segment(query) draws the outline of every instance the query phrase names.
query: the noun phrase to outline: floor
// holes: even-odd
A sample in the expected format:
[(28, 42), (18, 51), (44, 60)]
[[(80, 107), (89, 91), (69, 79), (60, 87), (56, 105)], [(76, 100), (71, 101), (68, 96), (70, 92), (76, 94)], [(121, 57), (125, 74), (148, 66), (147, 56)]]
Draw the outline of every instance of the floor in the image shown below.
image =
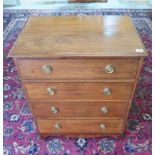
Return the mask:
[(152, 8), (152, 4), (151, 0), (108, 0), (108, 2), (104, 3), (68, 3), (67, 0), (21, 0), (21, 5), (15, 6), (4, 6), (4, 9), (58, 9), (63, 8), (72, 9), (76, 8), (85, 9), (121, 9), (150, 9)]

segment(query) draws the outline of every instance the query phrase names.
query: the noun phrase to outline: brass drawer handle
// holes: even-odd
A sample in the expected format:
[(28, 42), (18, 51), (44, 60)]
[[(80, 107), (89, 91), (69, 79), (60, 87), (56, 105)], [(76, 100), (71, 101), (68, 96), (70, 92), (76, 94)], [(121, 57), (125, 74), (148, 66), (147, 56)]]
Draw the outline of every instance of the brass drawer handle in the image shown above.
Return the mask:
[(59, 111), (59, 109), (55, 107), (51, 107), (51, 112), (54, 113), (58, 113)]
[(108, 113), (108, 108), (106, 107), (101, 107), (100, 111), (101, 109), (101, 112), (106, 113)]
[(102, 125), (101, 123), (99, 127), (102, 129), (106, 129), (107, 128), (105, 124), (102, 123)]
[(110, 88), (104, 88), (103, 91), (104, 95), (110, 95), (112, 93), (112, 89)]
[(57, 129), (61, 129), (62, 128), (61, 124), (57, 123), (53, 126)]
[(46, 73), (47, 74), (51, 73), (52, 71), (52, 67), (49, 65), (44, 65), (42, 68), (42, 72)]
[(51, 87), (47, 88), (47, 91), (48, 95), (52, 95), (51, 96), (55, 94), (56, 92), (57, 91), (53, 88), (49, 88)]
[(105, 67), (105, 72), (108, 73), (113, 73), (115, 69), (114, 65), (112, 64), (107, 64)]

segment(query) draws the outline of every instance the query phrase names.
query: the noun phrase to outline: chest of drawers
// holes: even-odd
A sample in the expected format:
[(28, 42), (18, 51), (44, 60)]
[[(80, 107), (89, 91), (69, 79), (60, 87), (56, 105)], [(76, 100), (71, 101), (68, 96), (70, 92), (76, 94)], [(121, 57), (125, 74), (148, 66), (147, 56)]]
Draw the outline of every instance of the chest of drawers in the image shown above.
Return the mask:
[(10, 54), (13, 57), (25, 91), (29, 101), (29, 105), (34, 117), (39, 133), (43, 136), (51, 135), (90, 136), (95, 136), (107, 134), (121, 134), (124, 130), (130, 106), (144, 57), (148, 55), (129, 16), (69, 16), (41, 17), (37, 17), (30, 17), (22, 32), (19, 36)]

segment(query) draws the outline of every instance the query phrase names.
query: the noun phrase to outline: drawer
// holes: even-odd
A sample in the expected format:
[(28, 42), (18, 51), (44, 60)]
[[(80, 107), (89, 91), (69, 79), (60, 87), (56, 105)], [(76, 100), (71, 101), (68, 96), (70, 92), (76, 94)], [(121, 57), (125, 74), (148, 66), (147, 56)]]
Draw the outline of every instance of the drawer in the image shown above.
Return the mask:
[(28, 60), (24, 59), (18, 59), (17, 63), (20, 69), (21, 74), (23, 79), (49, 79), (53, 80), (82, 79), (100, 79), (100, 80), (112, 78), (110, 79), (121, 79), (125, 78), (130, 79), (135, 78), (137, 71), (139, 62), (139, 58), (131, 58), (133, 59), (128, 58), (124, 58), (120, 59), (116, 58), (109, 58), (105, 59), (32, 59)]
[(134, 83), (126, 82), (127, 83), (121, 82), (122, 83), (116, 82), (96, 83), (54, 83), (48, 82), (50, 83), (25, 83), (25, 86), (27, 90), (28, 94), (30, 100), (129, 100), (131, 97), (133, 87)]
[(40, 133), (62, 133), (66, 134), (79, 133), (120, 133), (122, 132), (123, 124), (123, 120), (119, 119), (112, 120), (112, 119), (93, 120), (89, 120), (81, 119), (75, 120), (71, 119), (67, 120), (63, 120), (59, 119), (55, 120), (47, 119), (49, 120), (41, 119), (37, 119), (36, 121), (38, 125)]
[(62, 117), (111, 117), (124, 118), (127, 108), (128, 102), (122, 102), (96, 101), (73, 101), (38, 101), (34, 102), (31, 102), (31, 105), (33, 110), (33, 114), (37, 117), (50, 117), (54, 118)]

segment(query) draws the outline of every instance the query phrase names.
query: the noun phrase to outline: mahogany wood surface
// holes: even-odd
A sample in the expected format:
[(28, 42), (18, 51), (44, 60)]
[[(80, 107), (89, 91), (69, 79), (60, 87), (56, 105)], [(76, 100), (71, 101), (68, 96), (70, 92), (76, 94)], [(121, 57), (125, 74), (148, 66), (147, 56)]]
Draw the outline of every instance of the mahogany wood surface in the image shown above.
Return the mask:
[[(57, 80), (65, 80), (69, 79), (71, 81), (77, 79), (87, 79), (85, 80), (92, 79), (98, 80), (105, 79), (121, 79), (125, 78), (130, 79), (134, 79), (136, 75), (138, 68), (139, 62), (139, 58), (132, 59), (134, 58), (115, 59), (110, 58), (108, 59), (39, 59), (41, 60), (36, 59), (24, 60), (26, 59), (21, 59), (17, 62), (21, 71), (22, 77), (24, 79), (35, 79), (33, 80), (39, 79), (46, 80), (44, 79)], [(113, 64), (115, 68), (113, 73), (106, 73), (105, 68), (107, 64)], [(49, 65), (52, 69), (52, 72), (48, 74), (44, 73), (41, 68), (45, 65)]]
[[(69, 57), (73, 56), (78, 57), (92, 57), (96, 56), (101, 57), (112, 57), (121, 56), (119, 57), (128, 56), (128, 57), (135, 56), (146, 56), (147, 54), (134, 25), (133, 24), (129, 16), (33, 16), (29, 18), (29, 19), (25, 27), (22, 32), (19, 36), (13, 49), (12, 50), (11, 56), (24, 57), (39, 57), (43, 58), (58, 57)], [(143, 49), (145, 52), (136, 52), (136, 49)]]
[(129, 103), (127, 108), (126, 113), (124, 120), (125, 120), (124, 123), (123, 127), (124, 125), (125, 127), (125, 122), (126, 122), (128, 118), (128, 114), (131, 106), (132, 100), (133, 99), (136, 88), (138, 80), (140, 73), (141, 70), (143, 65), (144, 59), (144, 57), (141, 57), (140, 60), (137, 73), (136, 78), (136, 82), (134, 83), (134, 87), (132, 91), (131, 101)]
[[(110, 120), (105, 119), (97, 120), (78, 120), (80, 119), (75, 120), (69, 119), (71, 120), (61, 120), (53, 119), (55, 120), (49, 119), (37, 119), (37, 123), (39, 128), (39, 131), (42, 133), (56, 133), (54, 134), (63, 133), (98, 133), (120, 133), (118, 132), (122, 131), (123, 121), (122, 119), (115, 120), (109, 119)], [(54, 126), (57, 122), (58, 123), (60, 124), (62, 128), (60, 129), (55, 128)], [(106, 129), (99, 128), (101, 124), (105, 124), (106, 128)]]
[[(130, 100), (132, 91), (134, 84), (135, 83), (114, 83), (110, 82), (108, 83), (26, 83), (24, 84), (27, 90), (29, 97), (30, 100)], [(103, 90), (105, 88), (110, 88), (112, 89), (112, 93), (109, 95), (104, 95)], [(47, 90), (47, 88), (52, 88), (56, 90), (56, 93), (53, 95), (48, 95)]]
[[(121, 118), (123, 119), (126, 113), (128, 102), (119, 102), (113, 101), (115, 102), (103, 101), (80, 101), (82, 102), (78, 101), (34, 101), (30, 103), (33, 109), (34, 115), (37, 117), (49, 117), (53, 118), (70, 117), (77, 117), (75, 118), (82, 117), (98, 117), (103, 118), (107, 117), (112, 118), (110, 117), (117, 118)], [(52, 107), (56, 108), (58, 111), (57, 113), (53, 113), (51, 110)], [(103, 107), (107, 109), (107, 113), (102, 112), (101, 110)]]
[[(35, 122), (41, 136), (44, 137), (51, 135), (56, 136), (64, 135), (74, 137), (88, 137), (118, 134), (123, 133), (134, 93), (141, 68), (143, 64), (143, 60), (147, 53), (141, 40), (129, 16), (60, 16), (35, 17), (30, 17), (30, 18), (18, 38), (12, 50), (9, 55), (14, 58), (23, 87), (29, 101), (29, 105), (33, 114)], [(105, 73), (105, 66), (108, 64), (112, 64), (115, 69), (113, 73)], [(42, 71), (43, 65), (48, 65), (52, 68), (52, 72), (48, 74)], [(111, 88), (113, 92), (109, 95), (105, 95), (103, 91), (104, 88)], [(47, 91), (49, 87), (54, 89), (56, 91), (54, 95), (49, 95)], [(108, 109), (108, 113), (101, 112), (101, 107), (105, 107)], [(52, 106), (58, 109), (58, 113), (53, 113), (51, 110)], [(61, 129), (57, 129), (53, 126), (57, 123), (60, 123)], [(99, 126), (103, 123), (105, 124), (106, 128), (102, 130)]]

